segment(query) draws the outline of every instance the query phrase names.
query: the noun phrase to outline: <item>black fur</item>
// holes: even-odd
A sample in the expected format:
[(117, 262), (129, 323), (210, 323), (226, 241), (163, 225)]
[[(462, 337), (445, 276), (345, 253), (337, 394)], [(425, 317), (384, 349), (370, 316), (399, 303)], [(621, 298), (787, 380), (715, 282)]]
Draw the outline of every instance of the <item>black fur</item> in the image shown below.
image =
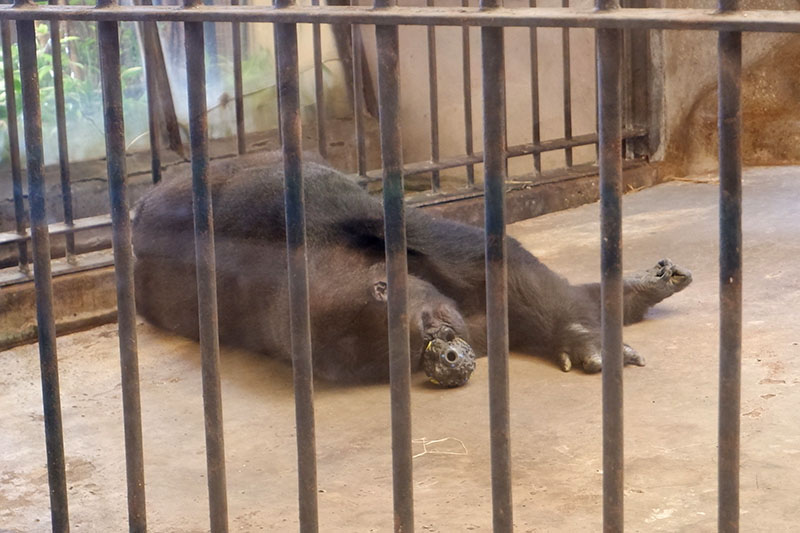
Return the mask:
[[(384, 380), (388, 378), (388, 354), (385, 297), (385, 273), (382, 205), (348, 178), (324, 165), (304, 162), (309, 278), (315, 374), (330, 380)], [(216, 240), (220, 341), (290, 359), (285, 231), (282, 167), (274, 157), (259, 160), (266, 167), (216, 166), (210, 170)], [(412, 369), (418, 370), (425, 343), (436, 335), (456, 335), (469, 340), (478, 355), (485, 355), (485, 304), (484, 239), (482, 229), (431, 216), (418, 209), (407, 209), (407, 228)], [(152, 323), (190, 338), (198, 337), (191, 181), (186, 176), (156, 186), (138, 204), (133, 227), (137, 309)], [(599, 371), (599, 312), (596, 286), (573, 286), (540, 262), (514, 239), (507, 238), (510, 347), (514, 350), (556, 357), (566, 371), (573, 364), (582, 364), (587, 371)], [(627, 283), (626, 308), (645, 309), (654, 303), (653, 290), (640, 289), (641, 297)], [(626, 361), (643, 365), (643, 360), (630, 348), (626, 348)]]

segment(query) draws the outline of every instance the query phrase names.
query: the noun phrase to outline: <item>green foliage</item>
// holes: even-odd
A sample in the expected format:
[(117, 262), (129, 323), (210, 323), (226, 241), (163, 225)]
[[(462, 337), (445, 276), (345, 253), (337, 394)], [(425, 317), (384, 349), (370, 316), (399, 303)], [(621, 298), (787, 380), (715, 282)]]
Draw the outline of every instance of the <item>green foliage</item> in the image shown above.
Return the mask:
[[(62, 75), (64, 90), (64, 100), (70, 156), (74, 160), (102, 155), (105, 147), (104, 142), (100, 66), (96, 22), (60, 22)], [(146, 90), (137, 37), (133, 23), (121, 23), (120, 28), (120, 43), (122, 70), (123, 103), (127, 138), (132, 139), (147, 129)], [(45, 156), (49, 162), (55, 160), (57, 152), (57, 132), (51, 28), (49, 22), (37, 22), (35, 27), (37, 39), (37, 60)], [(0, 84), (0, 159), (8, 158), (7, 133), (7, 98), (5, 84)], [(22, 124), (21, 88), (17, 44), (13, 42), (11, 50), (18, 117), (20, 128)], [(80, 4), (79, 0), (69, 0), (69, 4)]]

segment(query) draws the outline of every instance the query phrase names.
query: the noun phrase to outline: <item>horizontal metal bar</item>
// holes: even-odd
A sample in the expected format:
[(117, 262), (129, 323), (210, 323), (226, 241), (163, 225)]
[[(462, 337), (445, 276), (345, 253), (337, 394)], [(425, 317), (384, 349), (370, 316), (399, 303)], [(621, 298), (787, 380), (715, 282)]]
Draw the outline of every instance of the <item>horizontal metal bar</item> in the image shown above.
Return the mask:
[[(113, 256), (110, 250), (102, 250), (102, 251), (82, 253), (74, 255), (68, 262), (67, 258), (52, 259), (51, 264), (53, 277), (106, 267), (114, 265)], [(0, 269), (0, 287), (32, 282), (34, 279), (33, 271), (22, 272), (17, 268)]]
[[(72, 234), (76, 232), (102, 228), (111, 226), (111, 220), (110, 215), (99, 215), (97, 216), (89, 217), (75, 220), (73, 225), (69, 225), (62, 222), (54, 223), (48, 226), (49, 235), (55, 235)], [(0, 232), (0, 246), (14, 243), (23, 242), (30, 240), (30, 230), (25, 230), (23, 234), (12, 232)]]
[[(560, 150), (567, 148), (596, 144), (598, 139), (597, 133), (592, 133), (573, 137), (569, 139), (557, 139), (545, 141), (537, 144), (531, 143), (525, 143), (508, 147), (506, 153), (509, 158)], [(404, 176), (411, 176), (433, 171), (459, 167), (483, 162), (484, 152), (477, 152), (472, 155), (465, 155), (441, 159), (437, 162), (429, 161), (410, 163), (404, 166)], [(646, 128), (631, 128), (624, 131), (623, 138), (638, 138), (646, 135)], [(382, 170), (378, 169), (367, 173), (367, 182), (381, 181)]]
[(500, 8), (484, 9), (473, 7), (397, 7), (375, 8), (364, 6), (296, 6), (277, 8), (270, 6), (200, 6), (189, 8), (177, 6), (126, 6), (98, 8), (83, 6), (36, 6), (31, 4), (22, 6), (0, 6), (0, 20), (70, 20), (115, 21), (254, 22), (351, 24), (543, 27), (634, 28), (761, 32), (800, 32), (800, 11), (762, 10), (751, 10), (722, 13), (706, 9), (618, 9), (602, 12), (584, 8)]

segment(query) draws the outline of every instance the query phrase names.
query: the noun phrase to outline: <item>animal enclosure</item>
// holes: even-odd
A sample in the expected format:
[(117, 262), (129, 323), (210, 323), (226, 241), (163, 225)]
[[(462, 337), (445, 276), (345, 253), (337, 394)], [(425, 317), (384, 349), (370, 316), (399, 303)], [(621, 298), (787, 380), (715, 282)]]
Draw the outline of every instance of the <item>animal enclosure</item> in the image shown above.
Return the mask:
[[(738, 11), (736, 1), (720, 1), (719, 11), (620, 8), (619, 2), (598, 0), (595, 7), (503, 7), (489, 0), (476, 7), (407, 7), (379, 1), (373, 6), (301, 6), (279, 1), (276, 6), (206, 6), (191, 1), (181, 6), (122, 6), (106, 1), (94, 7), (35, 5), (24, 1), (0, 8), (16, 230), (0, 234), (0, 245), (13, 248), (18, 271), (7, 275), (6, 283), (35, 282), (52, 527), (56, 532), (69, 530), (66, 467), (62, 426), (52, 276), (107, 265), (108, 258), (80, 257), (70, 239), (79, 232), (112, 226), (124, 422), (129, 529), (144, 532), (147, 522), (137, 340), (129, 193), (121, 83), (119, 25), (123, 21), (180, 23), (184, 25), (195, 242), (197, 262), (200, 350), (202, 354), (209, 518), (212, 532), (229, 529), (216, 305), (215, 256), (209, 166), (204, 22), (275, 25), (281, 148), (283, 153), (296, 426), (299, 523), (302, 531), (319, 530), (317, 463), (310, 333), (302, 165), (304, 142), (298, 79), (297, 24), (351, 26), (355, 168), (349, 169), (362, 184), (380, 181), (384, 207), (391, 372), (392, 480), (395, 531), (415, 529), (408, 334), (406, 295), (408, 290), (404, 180), (423, 174), (430, 180), (430, 193), (414, 200), (418, 205), (484, 199), (491, 473), (493, 530), (510, 532), (514, 525), (512, 504), (507, 293), (506, 197), (516, 189), (575, 175), (543, 166), (544, 153), (562, 152), (565, 167), (577, 167), (573, 154), (580, 147), (596, 147), (601, 202), (603, 386), (603, 521), (606, 531), (623, 530), (622, 322), (623, 304), (621, 241), (623, 159), (646, 158), (650, 153), (649, 135), (657, 128), (648, 115), (648, 85), (628, 82), (648, 67), (648, 31), (662, 29), (705, 30), (719, 32), (720, 180), (720, 273), (719, 531), (736, 531), (739, 523), (739, 449), (742, 305), (741, 294), (741, 172), (739, 96), (743, 32), (800, 31), (798, 12)], [(46, 205), (35, 21), (96, 20), (101, 65), (110, 215), (50, 223)], [(404, 158), (401, 95), (401, 28), (424, 26), (428, 43), (430, 160), (407, 162)], [(460, 29), (464, 120), (464, 153), (444, 157), (441, 152), (438, 107), (436, 35), (444, 27)], [(572, 129), (570, 28), (588, 28), (596, 37), (597, 130), (579, 134)], [(544, 28), (561, 28), (563, 136), (543, 140), (537, 65), (537, 32)], [(520, 145), (507, 142), (516, 111), (508, 107), (505, 31), (525, 29), (529, 51), (530, 139)], [(380, 169), (368, 169), (364, 109), (362, 33), (365, 29), (375, 36)], [(10, 44), (12, 22), (18, 43), (30, 220), (27, 228), (17, 135)], [(316, 84), (315, 148), (325, 157), (329, 149), (321, 83)], [(480, 32), (481, 97), (472, 99), (470, 38)], [(65, 235), (65, 260), (57, 273), (51, 265), (51, 235)], [(237, 105), (237, 154), (248, 151), (241, 105)], [(441, 178), (453, 168), (464, 181), (456, 191), (446, 191)], [(152, 176), (161, 172), (158, 139), (151, 136)], [(64, 213), (69, 213), (69, 178), (62, 181)], [(482, 109), (481, 128), (473, 128), (472, 105)], [(522, 159), (529, 168), (527, 174), (514, 170)], [(483, 141), (480, 151), (472, 143), (479, 130)], [(321, 62), (314, 61), (316, 81), (321, 80)], [(242, 102), (239, 85), (234, 101)]]

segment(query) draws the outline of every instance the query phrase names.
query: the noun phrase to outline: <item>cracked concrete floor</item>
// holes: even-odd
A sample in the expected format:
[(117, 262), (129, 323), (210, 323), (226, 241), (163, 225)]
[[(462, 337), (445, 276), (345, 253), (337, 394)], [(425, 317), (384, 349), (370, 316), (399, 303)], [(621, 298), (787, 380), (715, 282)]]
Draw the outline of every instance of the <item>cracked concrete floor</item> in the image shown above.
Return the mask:
[[(625, 196), (625, 269), (645, 269), (664, 256), (694, 271), (694, 285), (655, 308), (645, 322), (626, 328), (625, 339), (649, 359), (647, 367), (625, 369), (626, 528), (630, 531), (716, 531), (717, 275), (717, 187), (713, 180), (700, 178), (694, 182), (672, 182)], [(800, 331), (794, 313), (800, 306), (800, 168), (785, 167), (749, 170), (745, 176), (745, 263), (741, 478), (742, 530), (754, 532), (793, 531), (800, 518), (796, 495), (800, 490), (800, 368)], [(576, 372), (564, 374), (549, 362), (529, 356), (511, 355), (511, 380), (514, 517), (518, 532), (596, 532), (601, 525), (601, 378)], [(295, 447), (290, 369), (259, 355), (223, 349), (222, 375), (231, 531), (296, 531)], [(139, 336), (148, 518), (151, 531), (191, 532), (208, 530), (198, 346), (141, 324)], [(72, 531), (121, 531), (126, 529), (125, 481), (116, 328), (112, 325), (58, 339)], [(491, 531), (487, 367), (483, 359), (468, 387), (446, 391), (429, 388), (419, 374), (413, 378), (413, 434), (416, 439), (451, 439), (428, 447), (429, 453), (413, 459), (417, 531)], [(392, 512), (388, 385), (342, 389), (318, 383), (316, 397), (321, 531), (391, 531)], [(48, 531), (49, 521), (37, 349), (26, 345), (0, 354), (0, 531)], [(542, 259), (577, 283), (598, 278), (598, 205), (593, 204), (512, 225), (508, 231)]]

